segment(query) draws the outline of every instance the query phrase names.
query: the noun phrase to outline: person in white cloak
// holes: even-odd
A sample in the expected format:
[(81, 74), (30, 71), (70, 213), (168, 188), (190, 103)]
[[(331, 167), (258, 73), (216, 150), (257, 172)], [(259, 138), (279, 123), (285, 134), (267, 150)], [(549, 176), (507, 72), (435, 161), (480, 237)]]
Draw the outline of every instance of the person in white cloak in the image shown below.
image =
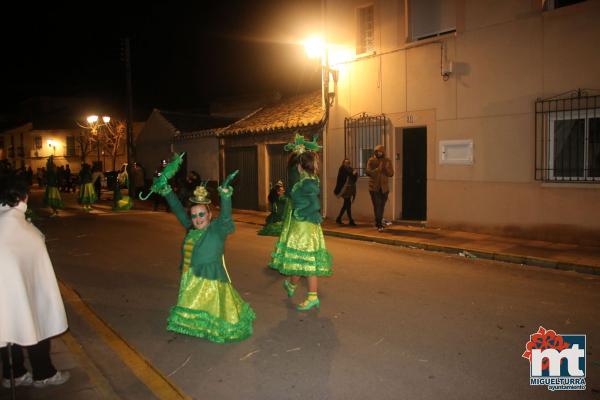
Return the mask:
[[(48, 254), (43, 234), (32, 224), (26, 220), (25, 213), (27, 208), (28, 188), (26, 183), (14, 176), (5, 176), (0, 179), (0, 261), (0, 330), (0, 350), (3, 367), (2, 387), (10, 388), (10, 375), (8, 345), (10, 344), (15, 386), (33, 385), (35, 387), (44, 387), (50, 385), (59, 385), (69, 380), (69, 372), (56, 370), (50, 358), (50, 338), (63, 333), (68, 327), (64, 307), (51, 261)], [(32, 370), (32, 374), (25, 368), (23, 350), (27, 350)]]

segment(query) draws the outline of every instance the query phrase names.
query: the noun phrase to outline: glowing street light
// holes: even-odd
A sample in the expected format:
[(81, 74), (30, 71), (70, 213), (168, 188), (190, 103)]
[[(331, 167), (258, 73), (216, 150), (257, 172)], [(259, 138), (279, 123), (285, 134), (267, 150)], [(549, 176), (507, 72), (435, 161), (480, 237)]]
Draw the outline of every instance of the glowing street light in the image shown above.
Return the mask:
[(90, 129), (93, 135), (96, 136), (97, 153), (97, 160), (100, 161), (100, 138), (98, 130), (103, 126), (108, 124), (111, 120), (110, 116), (102, 116), (102, 120), (103, 124), (99, 121), (100, 119), (98, 115), (91, 115), (86, 118), (88, 125), (86, 128)]
[(53, 149), (53, 154), (55, 155), (57, 143), (55, 140), (51, 139), (49, 139), (48, 142), (48, 147), (52, 149)]
[(323, 41), (320, 37), (316, 36), (312, 36), (305, 40), (303, 43), (307, 56), (311, 59), (319, 58), (319, 59), (323, 57), (325, 46)]

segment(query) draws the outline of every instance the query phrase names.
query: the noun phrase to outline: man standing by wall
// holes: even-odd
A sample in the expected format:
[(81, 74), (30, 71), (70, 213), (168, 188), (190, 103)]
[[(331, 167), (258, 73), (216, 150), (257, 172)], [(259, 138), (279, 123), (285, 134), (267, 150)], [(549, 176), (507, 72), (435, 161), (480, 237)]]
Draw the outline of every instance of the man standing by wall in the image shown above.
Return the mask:
[(390, 159), (385, 157), (385, 147), (380, 144), (375, 147), (373, 156), (367, 162), (366, 174), (370, 177), (369, 182), (369, 188), (374, 210), (375, 224), (379, 232), (383, 231), (384, 226), (382, 221), (385, 205), (389, 193), (388, 182), (388, 178), (394, 176), (393, 165)]

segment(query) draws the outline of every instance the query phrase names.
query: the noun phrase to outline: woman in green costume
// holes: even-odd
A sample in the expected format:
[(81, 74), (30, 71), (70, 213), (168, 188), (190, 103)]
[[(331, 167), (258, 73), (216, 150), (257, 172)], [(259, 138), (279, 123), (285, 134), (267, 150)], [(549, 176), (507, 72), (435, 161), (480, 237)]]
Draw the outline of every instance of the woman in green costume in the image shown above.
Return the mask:
[(289, 201), (288, 197), (285, 194), (285, 190), (282, 182), (278, 181), (272, 189), (268, 197), (271, 208), (271, 213), (267, 216), (265, 225), (258, 233), (258, 235), (269, 236), (280, 236), (282, 230), (282, 226), (285, 214), (286, 207)]
[(96, 192), (92, 182), (92, 174), (91, 167), (88, 163), (83, 163), (80, 170), (79, 175), (80, 185), (79, 198), (79, 202), (83, 207), (84, 211), (91, 211), (91, 204), (95, 203), (97, 199)]
[(171, 331), (207, 339), (217, 343), (240, 341), (252, 335), (255, 314), (249, 304), (244, 301), (232, 285), (225, 266), (224, 255), (224, 244), (226, 237), (236, 229), (231, 214), (231, 197), (234, 189), (228, 184), (233, 174), (218, 189), (221, 200), (219, 217), (211, 221), (212, 214), (207, 189), (203, 186), (198, 186), (189, 199), (192, 204), (188, 214), (166, 180), (160, 181), (156, 180), (152, 190), (165, 197), (168, 203), (180, 222), (188, 231), (183, 243), (181, 268), (182, 274), (177, 305), (172, 308), (169, 315), (167, 329)]
[(53, 161), (53, 157), (52, 155), (48, 157), (46, 168), (47, 170), (47, 185), (44, 198), (44, 204), (49, 207), (53, 210), (52, 216), (58, 215), (58, 209), (63, 209), (64, 207), (58, 188), (58, 183), (57, 170), (55, 165)]
[[(131, 209), (133, 205), (133, 201), (129, 195), (122, 195), (120, 188), (121, 184), (118, 179), (115, 179), (113, 185), (113, 211), (126, 211)], [(129, 182), (125, 182), (126, 184)]]
[(301, 276), (306, 277), (308, 282), (308, 294), (306, 299), (295, 308), (300, 311), (305, 311), (321, 305), (318, 296), (318, 276), (330, 276), (332, 272), (332, 257), (326, 248), (321, 226), (320, 203), (319, 199), (320, 189), (317, 173), (318, 163), (318, 156), (316, 152), (319, 148), (315, 141), (308, 142), (300, 135), (296, 135), (295, 143), (285, 147), (294, 151), (291, 159), (291, 166), (299, 173), (299, 179), (293, 186), (291, 192), (291, 210), (283, 224), (282, 232), (272, 255), (270, 267), (289, 277), (282, 282), (289, 298), (293, 295)]

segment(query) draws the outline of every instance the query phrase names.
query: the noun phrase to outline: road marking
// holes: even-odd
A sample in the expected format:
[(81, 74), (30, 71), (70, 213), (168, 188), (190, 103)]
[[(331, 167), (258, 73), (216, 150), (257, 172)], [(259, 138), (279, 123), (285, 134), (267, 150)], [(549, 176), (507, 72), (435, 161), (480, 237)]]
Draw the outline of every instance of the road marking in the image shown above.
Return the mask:
[(82, 365), (85, 372), (90, 379), (91, 382), (98, 391), (102, 399), (112, 399), (116, 400), (121, 399), (113, 389), (109, 382), (96, 366), (79, 343), (68, 330), (60, 338), (66, 346), (70, 352), (76, 356), (80, 364)]
[(150, 364), (147, 360), (122, 338), (107, 324), (86, 304), (81, 299), (77, 293), (63, 282), (59, 280), (59, 286), (62, 294), (66, 301), (68, 301), (75, 311), (87, 321), (91, 327), (95, 329), (103, 339), (115, 352), (137, 377), (160, 399), (192, 399), (171, 382), (159, 371)]

